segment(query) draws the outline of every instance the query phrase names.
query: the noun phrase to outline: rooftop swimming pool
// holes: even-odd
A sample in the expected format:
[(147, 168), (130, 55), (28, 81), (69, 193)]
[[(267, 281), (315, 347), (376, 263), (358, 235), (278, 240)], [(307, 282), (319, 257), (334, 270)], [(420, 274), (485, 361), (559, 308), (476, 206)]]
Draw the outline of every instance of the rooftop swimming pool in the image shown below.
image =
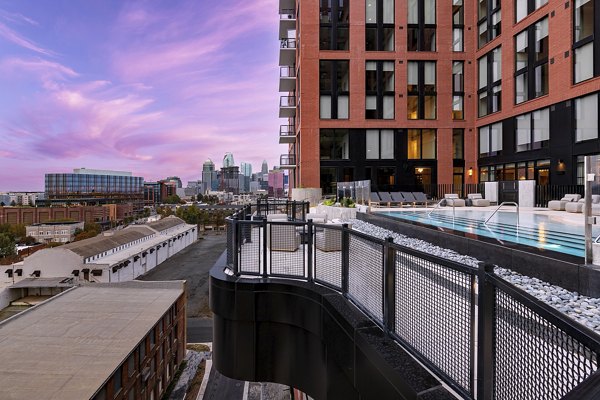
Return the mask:
[[(537, 213), (520, 211), (518, 226), (516, 209), (498, 211), (486, 225), (484, 221), (494, 212), (489, 210), (485, 211), (468, 209), (456, 210), (455, 218), (451, 209), (438, 209), (429, 215), (427, 211), (389, 211), (379, 213), (398, 219), (472, 234), (497, 240), (501, 244), (507, 242), (559, 252), (579, 257), (585, 257), (584, 228), (582, 221), (578, 223), (570, 222), (559, 217)], [(600, 228), (594, 228), (593, 237), (599, 236)]]

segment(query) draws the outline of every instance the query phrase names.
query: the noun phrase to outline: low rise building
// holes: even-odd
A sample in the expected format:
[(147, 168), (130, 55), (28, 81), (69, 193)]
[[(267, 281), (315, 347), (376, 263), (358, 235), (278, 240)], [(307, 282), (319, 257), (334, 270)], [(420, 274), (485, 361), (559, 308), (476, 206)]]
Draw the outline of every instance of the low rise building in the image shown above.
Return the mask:
[(120, 220), (134, 215), (133, 205), (130, 202), (125, 204), (107, 204), (99, 206), (63, 206), (41, 207), (0, 207), (0, 224), (7, 223), (13, 225), (21, 224), (26, 225), (64, 220), (67, 219), (80, 222), (94, 222), (102, 224)]
[(118, 284), (89, 284), (71, 288), (39, 305), (0, 323), (0, 340), (3, 344), (0, 354), (0, 399), (59, 399), (63, 400), (98, 399), (158, 399), (162, 397), (184, 358), (186, 338), (186, 293), (184, 281), (159, 282), (132, 281)]
[(77, 229), (84, 230), (84, 222), (49, 222), (44, 223), (34, 224), (26, 227), (26, 236), (30, 236), (40, 243), (44, 243), (57, 242), (62, 243), (73, 242)]

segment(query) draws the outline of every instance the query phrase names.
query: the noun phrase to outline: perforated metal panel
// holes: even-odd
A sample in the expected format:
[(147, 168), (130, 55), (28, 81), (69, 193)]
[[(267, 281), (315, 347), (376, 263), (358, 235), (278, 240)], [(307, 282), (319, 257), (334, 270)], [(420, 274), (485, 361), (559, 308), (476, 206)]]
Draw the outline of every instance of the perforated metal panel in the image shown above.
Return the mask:
[(261, 272), (261, 267), (263, 263), (262, 245), (263, 244), (261, 222), (239, 221), (238, 225), (239, 245), (238, 254), (239, 272), (243, 274), (245, 273), (258, 274)]
[(333, 287), (339, 291), (342, 287), (342, 233), (341, 228), (328, 228), (323, 225), (316, 225), (313, 236), (314, 250), (314, 276), (316, 281)]
[(268, 224), (268, 239), (270, 274), (275, 275), (297, 277), (306, 277), (306, 251), (304, 243), (306, 236), (306, 226), (302, 224), (280, 223), (273, 222)]
[(349, 254), (349, 294), (367, 311), (379, 322), (383, 323), (383, 246), (378, 243), (359, 236), (354, 233), (350, 233)]
[(396, 255), (396, 292), (395, 296), (396, 310), (395, 334), (403, 341), (432, 363), (468, 393), (473, 393), (471, 378), (472, 348), (472, 330), (471, 275), (457, 271), (397, 250)]
[(598, 369), (599, 354), (594, 352), (541, 316), (497, 287), (496, 294), (495, 330), (496, 334), (495, 353), (495, 372), (494, 393), (496, 399), (545, 399), (549, 400), (562, 398), (571, 390)]

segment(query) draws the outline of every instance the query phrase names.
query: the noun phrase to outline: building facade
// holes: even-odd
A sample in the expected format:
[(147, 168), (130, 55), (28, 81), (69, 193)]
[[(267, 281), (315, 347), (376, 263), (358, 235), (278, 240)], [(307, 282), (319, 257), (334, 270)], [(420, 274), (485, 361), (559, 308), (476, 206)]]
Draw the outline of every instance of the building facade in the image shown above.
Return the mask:
[(134, 209), (138, 210), (142, 207), (144, 194), (143, 185), (143, 178), (133, 176), (131, 172), (97, 170), (81, 168), (74, 169), (72, 173), (53, 173), (45, 175), (45, 186), (46, 202), (54, 205), (71, 204), (92, 205), (130, 203), (134, 205)]
[(594, 44), (594, 35), (600, 27), (600, 4), (598, 0), (566, 2), (555, 0), (528, 0), (494, 1), (376, 0), (331, 2), (324, 0), (280, 0), (280, 100), (279, 115), (284, 121), (279, 131), (280, 143), (288, 145), (288, 152), (280, 157), (281, 168), (290, 169), (290, 187), (321, 187), (325, 194), (335, 193), (336, 182), (370, 180), (373, 190), (394, 190), (439, 184), (466, 184), (489, 180), (535, 179), (538, 184), (571, 184), (582, 180), (581, 155), (600, 153), (598, 133), (598, 106), (600, 46)]
[(84, 222), (48, 222), (44, 223), (34, 224), (26, 227), (26, 236), (30, 236), (36, 239), (37, 242), (42, 243), (48, 243), (52, 242), (65, 243), (73, 241), (76, 233), (77, 229), (82, 230), (84, 229)]
[(133, 204), (109, 204), (98, 206), (62, 206), (44, 207), (4, 207), (0, 206), (0, 224), (7, 223), (13, 225), (21, 224), (26, 225), (41, 223), (70, 220), (80, 222), (94, 222), (102, 224), (107, 224), (111, 221), (118, 221), (134, 215)]

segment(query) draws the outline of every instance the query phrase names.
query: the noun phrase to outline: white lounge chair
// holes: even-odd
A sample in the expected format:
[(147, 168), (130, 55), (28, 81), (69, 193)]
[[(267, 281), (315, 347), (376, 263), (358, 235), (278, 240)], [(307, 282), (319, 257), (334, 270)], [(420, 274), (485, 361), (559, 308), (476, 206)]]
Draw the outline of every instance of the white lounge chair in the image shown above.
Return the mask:
[[(565, 205), (565, 211), (572, 213), (583, 213), (583, 208), (585, 204), (585, 198), (581, 198), (578, 202), (570, 202)], [(596, 209), (596, 212), (600, 214), (600, 195), (592, 195), (592, 214)], [(598, 215), (597, 213), (593, 215)]]
[(466, 206), (465, 205), (465, 200), (459, 198), (458, 194), (445, 194), (444, 197), (447, 206), (462, 207)]
[(560, 211), (564, 211), (565, 209), (566, 204), (572, 202), (577, 202), (581, 199), (581, 195), (577, 194), (565, 194), (565, 195), (562, 199), (549, 201), (548, 206), (549, 209), (552, 210)]
[(466, 196), (472, 201), (472, 205), (476, 207), (485, 207), (490, 205), (490, 201), (486, 199), (484, 199), (480, 193), (473, 193)]
[[(325, 252), (338, 251), (342, 251), (342, 231), (337, 229), (329, 229), (325, 227), (322, 231), (316, 233), (315, 244), (317, 249)], [(330, 223), (327, 225), (338, 226), (344, 225), (341, 223)], [(348, 228), (351, 228), (351, 224), (348, 224)]]

